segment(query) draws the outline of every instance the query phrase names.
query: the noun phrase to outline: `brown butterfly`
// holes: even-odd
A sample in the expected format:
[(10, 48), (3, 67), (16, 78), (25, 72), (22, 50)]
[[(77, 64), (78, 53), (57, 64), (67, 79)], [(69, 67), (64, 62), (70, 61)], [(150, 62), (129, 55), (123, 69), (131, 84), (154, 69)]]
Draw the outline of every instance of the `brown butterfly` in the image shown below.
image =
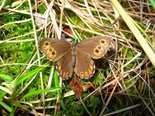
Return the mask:
[[(88, 39), (85, 39), (77, 44), (78, 45), (73, 46), (68, 42), (64, 40), (55, 39), (49, 38), (40, 40), (39, 43), (39, 47), (42, 52), (48, 57), (50, 61), (55, 61), (57, 66), (57, 71), (58, 69), (59, 76), (61, 76), (63, 80), (65, 80), (72, 76), (73, 68), (74, 63), (75, 65), (74, 72), (75, 72), (77, 76), (81, 77), (83, 79), (89, 79), (94, 74), (95, 70), (95, 64), (93, 59), (98, 59), (104, 56), (110, 48), (111, 46), (111, 38), (106, 36), (95, 36)], [(75, 58), (75, 62), (74, 60), (73, 58)]]

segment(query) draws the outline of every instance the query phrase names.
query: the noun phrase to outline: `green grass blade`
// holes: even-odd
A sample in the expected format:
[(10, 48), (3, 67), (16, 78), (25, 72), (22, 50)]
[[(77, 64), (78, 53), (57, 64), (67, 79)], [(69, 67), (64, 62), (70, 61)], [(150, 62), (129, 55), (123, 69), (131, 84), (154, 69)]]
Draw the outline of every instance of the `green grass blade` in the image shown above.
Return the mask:
[(0, 78), (5, 81), (10, 82), (13, 80), (11, 76), (1, 73), (0, 74)]
[(12, 112), (12, 108), (10, 107), (6, 104), (0, 100), (0, 105), (4, 108), (9, 112), (11, 113)]
[[(61, 88), (58, 92), (57, 90), (57, 94), (60, 99), (60, 103), (64, 111), (66, 111), (66, 109), (62, 98), (62, 94), (60, 93), (62, 93)], [(59, 87), (59, 78), (62, 78), (60, 77), (59, 77), (56, 71), (54, 73), (54, 82), (56, 87)], [(68, 115), (67, 111), (66, 114), (67, 115)]]
[(44, 93), (52, 92), (59, 91), (61, 89), (59, 88), (50, 88), (46, 89), (40, 89), (29, 93), (23, 96), (20, 101), (24, 100), (24, 99), (32, 96), (37, 95)]
[(155, 9), (155, 0), (149, 0), (153, 8)]
[(20, 77), (15, 79), (13, 82), (13, 87), (17, 86), (18, 85), (28, 78), (30, 78), (35, 75), (46, 67), (47, 66), (43, 66), (39, 67), (31, 71)]

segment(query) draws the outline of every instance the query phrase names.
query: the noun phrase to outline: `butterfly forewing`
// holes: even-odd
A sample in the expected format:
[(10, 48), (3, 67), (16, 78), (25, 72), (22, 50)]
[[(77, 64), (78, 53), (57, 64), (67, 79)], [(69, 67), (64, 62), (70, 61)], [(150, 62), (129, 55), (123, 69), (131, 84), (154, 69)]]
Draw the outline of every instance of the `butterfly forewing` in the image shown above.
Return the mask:
[(104, 56), (109, 49), (110, 48), (111, 40), (110, 38), (105, 36), (106, 37), (100, 36), (96, 36), (94, 37), (89, 38), (91, 39), (86, 39), (78, 43), (76, 47), (77, 48), (81, 51), (82, 51), (91, 56), (91, 58), (96, 59), (98, 59)]
[(39, 47), (42, 52), (50, 59), (48, 60), (55, 61), (56, 61), (66, 54), (70, 49), (71, 51), (71, 45), (67, 42), (65, 40), (53, 39), (49, 38), (47, 39), (43, 39), (39, 41)]

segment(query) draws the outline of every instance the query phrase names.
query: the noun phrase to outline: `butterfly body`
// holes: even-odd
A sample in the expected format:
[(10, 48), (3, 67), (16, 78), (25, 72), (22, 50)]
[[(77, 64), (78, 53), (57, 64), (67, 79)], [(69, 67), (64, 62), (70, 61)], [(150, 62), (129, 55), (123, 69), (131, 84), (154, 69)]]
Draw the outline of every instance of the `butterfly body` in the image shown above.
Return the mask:
[(111, 45), (111, 39), (107, 37), (100, 36), (97, 36), (93, 37), (89, 38), (91, 39), (86, 39), (80, 42), (76, 45), (72, 45), (68, 42), (64, 40), (53, 39), (47, 38), (49, 39), (43, 39), (39, 41), (39, 47), (42, 52), (51, 60), (49, 61), (56, 61), (57, 69), (59, 74), (62, 78), (64, 80), (69, 79), (67, 78), (71, 77), (73, 70), (73, 65), (75, 65), (74, 71), (77, 75), (83, 79), (89, 79), (94, 74), (95, 70), (95, 64), (93, 59), (98, 59), (104, 56), (109, 49)]

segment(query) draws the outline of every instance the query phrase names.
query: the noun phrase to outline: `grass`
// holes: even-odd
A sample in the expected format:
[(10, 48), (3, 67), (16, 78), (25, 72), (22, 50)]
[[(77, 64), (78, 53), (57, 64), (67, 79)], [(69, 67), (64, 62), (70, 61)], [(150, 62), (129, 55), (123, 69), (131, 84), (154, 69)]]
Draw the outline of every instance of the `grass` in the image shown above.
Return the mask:
[[(155, 94), (154, 89), (155, 75), (155, 57), (154, 48), (155, 44), (154, 37), (154, 13), (155, 13), (153, 1), (142, 2), (129, 0), (118, 2), (116, 0), (106, 1), (76, 1), (72, 2), (68, 1), (32, 1), (28, 0), (22, 1), (8, 1), (4, 0), (0, 2), (0, 84), (0, 110), (2, 115), (64, 115), (76, 115), (74, 116), (89, 115), (95, 116), (102, 115), (129, 115), (133, 116), (146, 115), (155, 115)], [(111, 36), (113, 40), (117, 43), (117, 50), (114, 58), (107, 58), (103, 60), (104, 68), (99, 68), (90, 80), (83, 80), (74, 87), (69, 86), (70, 81), (75, 77), (73, 76), (71, 80), (64, 81), (58, 76), (53, 63), (51, 62), (41, 54), (38, 48), (38, 41), (40, 38), (44, 38), (56, 36), (59, 40), (61, 37), (61, 31), (65, 26), (70, 28), (73, 32), (72, 39), (76, 43), (86, 38), (97, 35), (104, 35)], [(76, 89), (83, 92), (81, 93), (76, 92)], [(82, 91), (80, 87), (84, 88)]]

